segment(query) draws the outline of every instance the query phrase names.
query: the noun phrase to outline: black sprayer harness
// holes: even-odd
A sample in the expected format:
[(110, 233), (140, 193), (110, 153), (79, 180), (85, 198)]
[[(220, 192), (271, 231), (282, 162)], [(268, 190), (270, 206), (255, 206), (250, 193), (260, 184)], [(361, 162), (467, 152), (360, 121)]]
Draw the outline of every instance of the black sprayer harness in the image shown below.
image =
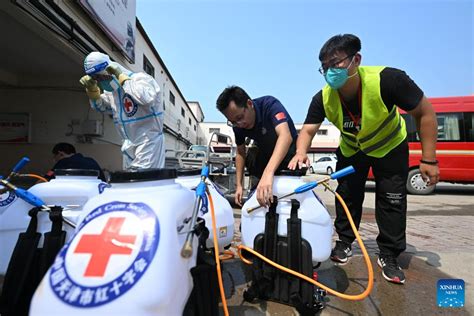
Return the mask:
[(26, 232), (20, 233), (6, 272), (2, 292), (0, 299), (0, 309), (1, 315), (27, 315), (32, 297), (41, 280), (49, 268), (53, 263), (57, 254), (65, 243), (66, 233), (62, 228), (63, 222), (62, 211), (62, 207), (55, 206), (50, 208), (49, 217), (52, 223), (51, 231), (44, 234), (44, 244), (42, 248), (37, 248), (42, 234), (37, 232), (38, 219), (37, 218), (38, 212), (42, 211), (41, 207), (32, 208), (28, 213), (31, 219)]
[[(312, 278), (313, 274), (312, 253), (311, 246), (308, 241), (302, 238), (301, 231), (301, 220), (298, 216), (298, 211), (300, 207), (300, 203), (294, 199), (291, 200), (291, 214), (287, 221), (287, 237), (278, 235), (278, 225), (279, 215), (276, 211), (278, 202), (275, 196), (274, 200), (265, 216), (265, 229), (263, 234), (258, 234), (254, 240), (254, 250), (262, 254), (269, 259)], [(244, 293), (244, 299), (252, 303), (256, 299), (270, 300), (295, 307), (301, 315), (312, 315), (323, 307), (322, 303), (315, 294), (314, 286), (295, 277), (279, 270), (261, 260), (254, 257), (252, 271), (252, 281), (250, 287)]]

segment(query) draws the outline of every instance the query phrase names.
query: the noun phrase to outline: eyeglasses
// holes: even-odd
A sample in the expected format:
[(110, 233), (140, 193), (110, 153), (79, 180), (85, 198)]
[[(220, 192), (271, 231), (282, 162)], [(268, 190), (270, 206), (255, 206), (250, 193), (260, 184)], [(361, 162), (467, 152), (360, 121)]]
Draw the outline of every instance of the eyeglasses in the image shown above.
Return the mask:
[(349, 55), (342, 59), (338, 61), (332, 63), (328, 65), (324, 65), (324, 64), (317, 70), (323, 75), (325, 75), (329, 68), (342, 68), (336, 66), (338, 65), (347, 59), (352, 57), (356, 55), (357, 54), (351, 54), (353, 55)]
[(245, 118), (245, 114), (247, 110), (247, 105), (242, 112), (236, 120), (234, 121), (227, 120), (227, 125), (230, 127), (236, 127), (242, 123), (243, 123)]

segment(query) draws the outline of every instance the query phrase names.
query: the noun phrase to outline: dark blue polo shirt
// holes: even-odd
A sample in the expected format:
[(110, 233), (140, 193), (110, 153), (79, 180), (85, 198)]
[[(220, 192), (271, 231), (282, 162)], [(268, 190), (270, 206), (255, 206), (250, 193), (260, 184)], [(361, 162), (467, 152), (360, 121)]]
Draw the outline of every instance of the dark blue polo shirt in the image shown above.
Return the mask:
[(259, 159), (265, 159), (265, 165), (271, 157), (277, 140), (277, 135), (275, 129), (276, 126), (287, 121), (290, 132), (293, 138), (293, 143), (288, 153), (283, 162), (287, 163), (293, 156), (295, 154), (294, 149), (297, 137), (297, 132), (292, 119), (284, 107), (279, 100), (271, 96), (264, 96), (253, 100), (252, 99), (256, 115), (256, 121), (254, 127), (251, 129), (246, 129), (235, 127), (233, 129), (235, 136), (236, 146), (244, 144), (246, 136), (248, 137), (256, 142), (259, 149)]
[(105, 176), (102, 170), (97, 162), (93, 159), (88, 157), (84, 157), (81, 153), (76, 153), (70, 157), (64, 158), (60, 160), (54, 165), (53, 170), (58, 169), (86, 169), (95, 170), (99, 171), (99, 178), (105, 181)]

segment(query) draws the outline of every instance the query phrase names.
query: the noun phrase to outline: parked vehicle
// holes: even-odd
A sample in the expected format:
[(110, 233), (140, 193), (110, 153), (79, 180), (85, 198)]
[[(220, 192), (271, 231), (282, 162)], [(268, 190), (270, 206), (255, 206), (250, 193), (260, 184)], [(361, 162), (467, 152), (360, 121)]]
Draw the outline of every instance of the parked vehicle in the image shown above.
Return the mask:
[[(436, 151), (437, 160), (439, 161), (440, 181), (455, 183), (474, 183), (474, 96), (429, 98), (436, 112), (438, 125), (438, 133)], [(409, 193), (422, 195), (431, 193), (435, 190), (435, 186), (428, 186), (422, 178), (419, 169), (420, 160), (422, 151), (419, 136), (416, 127), (416, 123), (412, 116), (400, 110), (400, 112), (405, 120), (408, 134), (407, 137), (409, 145), (409, 173), (406, 186)], [(370, 172), (369, 179), (373, 179), (372, 171)]]
[(335, 170), (336, 172), (336, 166), (337, 160), (336, 156), (325, 156), (327, 157), (322, 157), (320, 158), (316, 161), (311, 164), (310, 168), (310, 172), (313, 173), (319, 173), (331, 175)]

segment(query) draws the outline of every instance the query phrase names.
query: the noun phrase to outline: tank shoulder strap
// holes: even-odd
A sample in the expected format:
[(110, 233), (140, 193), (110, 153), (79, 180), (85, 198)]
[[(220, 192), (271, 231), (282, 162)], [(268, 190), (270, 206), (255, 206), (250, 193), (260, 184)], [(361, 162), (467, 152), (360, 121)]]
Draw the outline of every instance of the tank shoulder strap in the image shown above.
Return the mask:
[[(243, 294), (245, 300), (251, 302), (257, 298), (268, 299), (273, 295), (275, 268), (264, 262), (255, 259), (253, 260), (252, 281), (251, 285)], [(278, 230), (278, 225), (279, 215), (276, 211), (278, 203), (276, 195), (273, 197), (274, 202), (270, 206), (268, 211), (265, 215), (265, 227), (263, 237), (263, 247), (262, 251), (264, 256), (276, 262), (277, 254)]]
[[(296, 271), (303, 273), (302, 252), (302, 243), (301, 220), (298, 216), (298, 211), (300, 207), (299, 201), (295, 199), (291, 199), (291, 213), (290, 217), (287, 221), (288, 248), (289, 268)], [(303, 302), (302, 295), (302, 285), (300, 279), (293, 276), (289, 276), (289, 294), (291, 303), (301, 315), (314, 315), (314, 311)]]
[(40, 210), (39, 208), (33, 208), (28, 213), (31, 219), (26, 232), (20, 233), (6, 272), (2, 292), (0, 299), (0, 314), (5, 316), (14, 315), (27, 315), (29, 308), (31, 298), (36, 288), (40, 281), (38, 268), (39, 254), (37, 249), (41, 234), (37, 232), (37, 224), (38, 222), (37, 215)]
[(49, 214), (49, 217), (52, 223), (52, 227), (50, 232), (44, 234), (44, 244), (41, 259), (40, 270), (41, 278), (45, 275), (50, 266), (54, 263), (55, 258), (64, 244), (66, 237), (66, 232), (62, 230), (63, 226), (63, 218), (62, 214), (63, 208), (59, 206), (53, 206)]
[[(301, 219), (298, 218), (298, 211), (300, 207), (300, 203), (295, 199), (291, 199), (291, 213), (290, 218), (287, 219), (288, 252), (289, 264), (289, 268), (296, 271), (301, 272), (302, 269), (301, 264), (301, 241)], [(292, 277), (291, 278), (290, 295), (299, 292), (300, 282), (298, 278)]]

